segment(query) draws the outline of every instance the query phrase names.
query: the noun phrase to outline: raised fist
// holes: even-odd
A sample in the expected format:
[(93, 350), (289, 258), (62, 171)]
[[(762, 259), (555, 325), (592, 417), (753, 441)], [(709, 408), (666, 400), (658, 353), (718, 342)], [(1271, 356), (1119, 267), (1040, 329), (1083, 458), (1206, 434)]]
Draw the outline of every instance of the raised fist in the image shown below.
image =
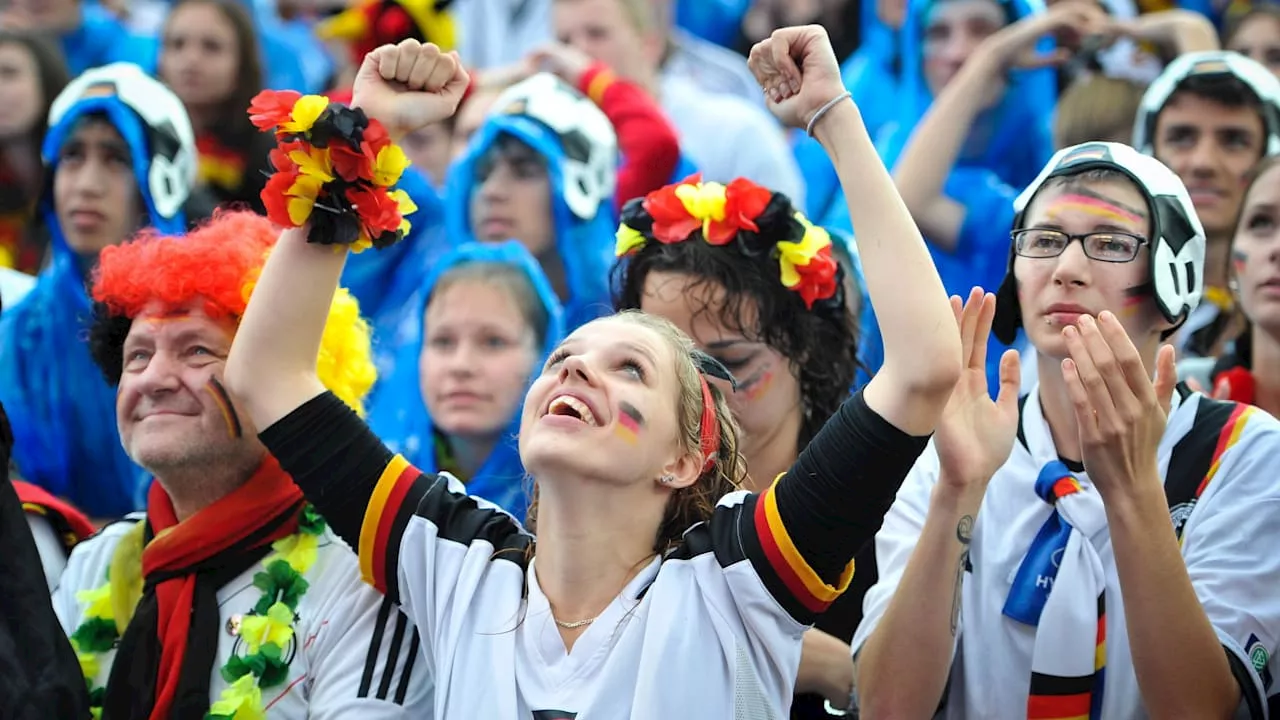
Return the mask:
[(812, 117), (823, 105), (845, 92), (839, 69), (826, 29), (818, 25), (779, 28), (768, 38), (756, 44), (751, 50), (748, 64), (765, 94), (770, 109), (785, 125), (804, 129)]
[(362, 108), (371, 118), (379, 120), (395, 141), (413, 131), (448, 118), (454, 114), (469, 84), (469, 77), (455, 52), (444, 53), (434, 43), (423, 44), (410, 38), (395, 45), (383, 45), (366, 56), (353, 83), (353, 106)]

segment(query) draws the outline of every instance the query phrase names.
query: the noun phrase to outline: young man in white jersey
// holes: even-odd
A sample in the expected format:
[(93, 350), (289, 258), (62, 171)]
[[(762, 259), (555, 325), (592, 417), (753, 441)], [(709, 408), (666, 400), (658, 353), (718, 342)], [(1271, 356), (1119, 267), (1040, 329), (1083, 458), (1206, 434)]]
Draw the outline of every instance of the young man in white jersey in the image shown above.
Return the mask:
[[(335, 536), (264, 447), (221, 382), (224, 363), (254, 281), (279, 232), (266, 218), (244, 212), (224, 214), (185, 237), (143, 237), (102, 252), (93, 288), (97, 316), (89, 339), (95, 360), (117, 392), (117, 421), (128, 456), (153, 474), (145, 511), (111, 525), (74, 548), (53, 599), (55, 610), (79, 657), (94, 708), (106, 719), (260, 717), (266, 711), (273, 720), (336, 718), (384, 719), (418, 717), (429, 704), (429, 679), (419, 655), (419, 635), (399, 609), (360, 582), (355, 553)], [(368, 329), (349, 295), (336, 299), (326, 326), (325, 383), (357, 409), (374, 378)]]
[(1121, 144), (1089, 143), (1061, 150), (1017, 201), (1009, 272), (983, 320), (961, 329), (967, 346), (982, 351), (990, 327), (1004, 340), (1023, 327), (1037, 351), (1040, 382), (1019, 402), (1015, 382), (1003, 385), (999, 399), (974, 413), (964, 397), (988, 391), (983, 376), (971, 372), (961, 381), (932, 443), (908, 476), (876, 540), (881, 580), (866, 596), (864, 620), (853, 641), (860, 706), (869, 716), (972, 718), (1266, 717), (1277, 666), (1274, 656), (1280, 634), (1280, 557), (1274, 549), (1280, 529), (1280, 423), (1258, 409), (1213, 400), (1175, 385), (1172, 348), (1159, 345), (1200, 301), (1206, 239), (1185, 188), (1168, 167)]

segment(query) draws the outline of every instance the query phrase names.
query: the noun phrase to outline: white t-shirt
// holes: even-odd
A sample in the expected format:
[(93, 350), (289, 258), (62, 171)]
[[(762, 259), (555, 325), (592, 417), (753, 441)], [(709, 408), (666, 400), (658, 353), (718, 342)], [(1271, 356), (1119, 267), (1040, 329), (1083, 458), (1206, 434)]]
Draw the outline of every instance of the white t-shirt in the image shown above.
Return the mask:
[[(421, 657), (419, 635), (407, 618), (395, 606), (360, 580), (356, 557), (346, 544), (327, 530), (319, 539), (316, 562), (305, 575), (310, 587), (297, 604), (294, 639), (284, 653), (294, 655), (286, 682), (263, 691), (262, 702), (272, 720), (404, 719), (429, 717), (430, 679)], [(75, 547), (52, 599), (55, 611), (68, 636), (83, 622), (85, 606), (75, 598), (78, 591), (102, 587), (115, 548), (128, 531), (146, 516), (139, 513), (111, 525)], [(258, 563), (217, 592), (221, 626), (218, 638), (218, 653), (210, 684), (211, 702), (216, 702), (228, 685), (219, 670), (233, 652), (244, 654), (243, 643), (230, 630), (232, 618), (248, 615), (261, 596), (252, 579), (262, 569)], [(102, 654), (94, 687), (103, 687), (109, 675), (115, 649)]]
[[(1193, 425), (1199, 411), (1213, 408), (1202, 394), (1189, 394), (1184, 400), (1175, 392), (1167, 428), (1157, 452), (1161, 477), (1170, 483), (1170, 454), (1183, 437), (1199, 439), (1221, 450), (1217, 471), (1193, 508), (1181, 504), (1171, 512), (1182, 532), (1182, 553), (1196, 593), (1224, 648), (1235, 657), (1233, 671), (1265, 709), (1267, 696), (1280, 692), (1271, 681), (1280, 671), (1275, 654), (1280, 641), (1280, 476), (1280, 423), (1255, 407), (1221, 434), (1208, 423)], [(1015, 575), (1033, 539), (1053, 509), (1036, 495), (1033, 487), (1042, 465), (1059, 457), (1040, 407), (1037, 385), (1027, 397), (1022, 412), (1020, 436), (1007, 463), (992, 477), (974, 526), (970, 555), (973, 570), (965, 575), (957, 646), (941, 718), (1026, 718), (1035, 629), (1005, 617), (1001, 612)], [(932, 442), (906, 479), (875, 541), (880, 579), (864, 598), (864, 618), (851, 644), (855, 655), (878, 625), (900, 580), (925, 522), (931, 491), (938, 478), (939, 461)], [(1106, 666), (1102, 718), (1146, 718), (1129, 647), (1121, 586), (1108, 533), (1104, 530), (1092, 539), (1106, 571)], [(1102, 503), (1084, 473), (1076, 473), (1088, 501)], [(1249, 717), (1243, 699), (1239, 716)]]
[(526, 550), (531, 538), (512, 517), (484, 501), (466, 495), (463, 485), (450, 475), (421, 476), (398, 455), (384, 472), (364, 517), (361, 560), (364, 574), (401, 602), (421, 631), (435, 685), (435, 716), (443, 719), (512, 718), (612, 720), (686, 718), (781, 719), (787, 716), (800, 657), (800, 638), (808, 626), (794, 618), (800, 599), (784, 590), (780, 577), (817, 577), (806, 565), (776, 571), (762, 547), (778, 547), (768, 519), (768, 504), (743, 491), (724, 496), (709, 522), (690, 528), (680, 549), (663, 559), (654, 559), (566, 651)]

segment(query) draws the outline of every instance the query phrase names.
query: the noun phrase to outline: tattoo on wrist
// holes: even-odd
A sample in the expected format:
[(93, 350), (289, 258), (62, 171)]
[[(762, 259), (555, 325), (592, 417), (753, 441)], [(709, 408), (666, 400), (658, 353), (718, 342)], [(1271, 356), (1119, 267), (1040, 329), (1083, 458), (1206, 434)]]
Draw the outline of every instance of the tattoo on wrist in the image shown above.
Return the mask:
[(969, 564), (969, 555), (974, 519), (972, 515), (964, 515), (959, 520), (956, 529), (956, 537), (962, 546), (961, 552), (958, 558), (953, 592), (953, 602), (951, 616), (950, 630), (953, 637), (957, 634), (959, 622), (964, 574)]

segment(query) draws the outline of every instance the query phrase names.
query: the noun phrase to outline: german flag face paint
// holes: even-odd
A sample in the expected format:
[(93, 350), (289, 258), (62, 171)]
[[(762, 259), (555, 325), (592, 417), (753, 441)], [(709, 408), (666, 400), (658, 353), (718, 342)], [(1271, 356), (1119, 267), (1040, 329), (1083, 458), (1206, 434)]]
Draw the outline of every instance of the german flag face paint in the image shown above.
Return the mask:
[(218, 406), (228, 427), (229, 436), (234, 439), (241, 438), (243, 433), (241, 424), (233, 404), (225, 388), (216, 377), (211, 377), (205, 388)]
[(644, 425), (644, 419), (639, 410), (625, 401), (620, 403), (618, 420), (615, 431), (617, 435), (633, 445), (638, 444), (640, 432)]

